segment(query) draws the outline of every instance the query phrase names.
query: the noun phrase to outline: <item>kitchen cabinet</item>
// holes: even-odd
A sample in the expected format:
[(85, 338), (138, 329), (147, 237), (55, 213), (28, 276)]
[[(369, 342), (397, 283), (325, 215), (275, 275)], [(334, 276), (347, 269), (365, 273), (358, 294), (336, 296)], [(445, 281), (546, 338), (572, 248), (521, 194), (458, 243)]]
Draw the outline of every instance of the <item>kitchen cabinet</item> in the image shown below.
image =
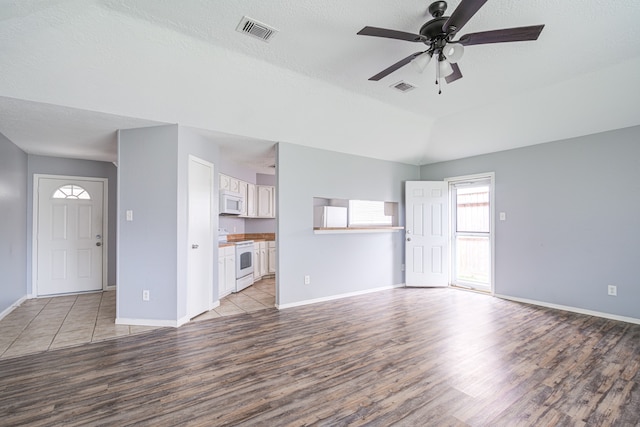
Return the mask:
[(247, 210), (246, 217), (257, 217), (256, 192), (256, 184), (247, 183), (246, 198), (245, 203)]
[(260, 276), (263, 277), (267, 275), (268, 273), (268, 261), (267, 242), (262, 241), (264, 242), (259, 242), (260, 248), (260, 255), (259, 253), (260, 261), (259, 260), (260, 267)]
[(218, 268), (219, 299), (231, 293), (235, 290), (236, 275), (235, 269), (236, 265), (235, 246), (219, 247)]
[(259, 267), (260, 257), (260, 243), (258, 242), (254, 242), (254, 254), (253, 258), (254, 276), (254, 282), (260, 280), (262, 276), (261, 277), (260, 265)]
[(241, 212), (240, 216), (245, 216), (245, 218), (248, 214), (248, 200), (249, 200), (247, 196), (248, 188), (248, 183), (243, 181), (239, 181), (239, 192), (243, 197), (244, 201), (242, 204)]
[(268, 242), (264, 241), (262, 242), (254, 242), (254, 254), (253, 258), (254, 274), (254, 281), (258, 281), (267, 276), (275, 275), (276, 269), (276, 254), (275, 241)]
[(219, 174), (219, 187), (221, 190), (225, 190), (237, 193), (240, 193), (241, 189), (240, 188), (240, 181), (239, 179), (222, 174)]
[(276, 245), (274, 241), (269, 241), (268, 244), (268, 274), (272, 275), (276, 273)]
[(275, 218), (275, 187), (272, 186), (256, 185), (257, 199), (257, 216), (261, 218)]
[(276, 213), (275, 210), (275, 187), (273, 186), (252, 184), (230, 176), (221, 173), (219, 174), (220, 190), (225, 190), (241, 194), (244, 197), (244, 201), (240, 217), (251, 218), (275, 218)]

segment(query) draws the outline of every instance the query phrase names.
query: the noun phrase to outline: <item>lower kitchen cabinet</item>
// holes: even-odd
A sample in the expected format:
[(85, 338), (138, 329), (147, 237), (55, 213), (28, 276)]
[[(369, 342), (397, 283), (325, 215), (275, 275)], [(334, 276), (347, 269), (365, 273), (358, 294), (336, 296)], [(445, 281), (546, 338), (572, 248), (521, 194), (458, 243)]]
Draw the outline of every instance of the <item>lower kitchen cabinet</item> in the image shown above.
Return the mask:
[(219, 298), (221, 298), (233, 292), (235, 289), (236, 276), (235, 271), (236, 257), (235, 246), (219, 247), (218, 270)]
[(254, 271), (254, 281), (259, 280), (266, 276), (274, 275), (276, 271), (275, 270), (276, 263), (275, 262), (276, 255), (275, 248), (275, 242), (263, 242), (254, 242), (254, 255), (253, 259)]
[(268, 274), (275, 274), (276, 272), (276, 246), (274, 241), (269, 241), (268, 244)]
[(263, 277), (267, 275), (268, 271), (268, 262), (267, 243), (265, 242), (259, 242), (260, 248), (260, 255), (259, 253), (260, 261), (259, 259), (260, 273), (261, 277)]

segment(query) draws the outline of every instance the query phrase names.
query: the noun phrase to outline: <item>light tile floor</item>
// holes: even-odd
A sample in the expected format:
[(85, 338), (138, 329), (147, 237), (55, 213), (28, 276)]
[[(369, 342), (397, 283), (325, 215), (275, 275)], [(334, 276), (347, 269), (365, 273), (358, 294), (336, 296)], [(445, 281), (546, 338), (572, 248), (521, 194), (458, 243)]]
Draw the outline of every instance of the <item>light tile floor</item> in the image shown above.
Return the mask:
[[(141, 333), (158, 328), (154, 327), (119, 325), (115, 324), (115, 314), (116, 310), (115, 291), (103, 292), (27, 300), (0, 321), (0, 358), (16, 357), (34, 353)], [(199, 321), (275, 307), (275, 279), (269, 278), (260, 281), (239, 293), (231, 294), (221, 300), (220, 306), (193, 319)]]

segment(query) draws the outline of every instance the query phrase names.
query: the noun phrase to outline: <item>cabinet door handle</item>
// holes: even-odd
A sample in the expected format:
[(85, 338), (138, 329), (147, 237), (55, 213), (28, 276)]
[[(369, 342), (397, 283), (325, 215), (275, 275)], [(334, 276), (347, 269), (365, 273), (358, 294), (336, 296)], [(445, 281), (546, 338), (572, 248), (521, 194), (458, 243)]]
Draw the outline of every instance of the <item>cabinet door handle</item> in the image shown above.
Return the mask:
[(197, 244), (192, 244), (192, 249), (198, 249), (199, 245)]

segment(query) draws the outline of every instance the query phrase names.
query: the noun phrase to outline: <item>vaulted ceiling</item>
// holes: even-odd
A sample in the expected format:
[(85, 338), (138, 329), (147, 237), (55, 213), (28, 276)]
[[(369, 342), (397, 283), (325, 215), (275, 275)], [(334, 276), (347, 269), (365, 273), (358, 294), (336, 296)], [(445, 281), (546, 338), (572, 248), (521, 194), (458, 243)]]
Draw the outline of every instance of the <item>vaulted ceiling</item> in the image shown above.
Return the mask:
[[(601, 0), (489, 0), (459, 34), (511, 27), (546, 24), (537, 41), (469, 46), (458, 63), (465, 77), (436, 91), (434, 64), (421, 74), (408, 65), (375, 83), (367, 79), (407, 55), (425, 49), (422, 44), (355, 34), (366, 25), (415, 33), (431, 18), (427, 12), (429, 2), (413, 0), (281, 0), (277, 1), (245, 0), (47, 0), (0, 1), (0, 132), (29, 153), (110, 161), (116, 160), (115, 129), (173, 123), (191, 127), (220, 142), (231, 156), (240, 153), (255, 164), (268, 164), (272, 143), (281, 141), (416, 165), (508, 149), (640, 124), (640, 3), (636, 0), (605, 1)], [(236, 28), (244, 15), (278, 30), (268, 42), (237, 32)], [(404, 93), (389, 87), (402, 80), (418, 88)], [(451, 14), (461, 0), (451, 0), (446, 15)]]

